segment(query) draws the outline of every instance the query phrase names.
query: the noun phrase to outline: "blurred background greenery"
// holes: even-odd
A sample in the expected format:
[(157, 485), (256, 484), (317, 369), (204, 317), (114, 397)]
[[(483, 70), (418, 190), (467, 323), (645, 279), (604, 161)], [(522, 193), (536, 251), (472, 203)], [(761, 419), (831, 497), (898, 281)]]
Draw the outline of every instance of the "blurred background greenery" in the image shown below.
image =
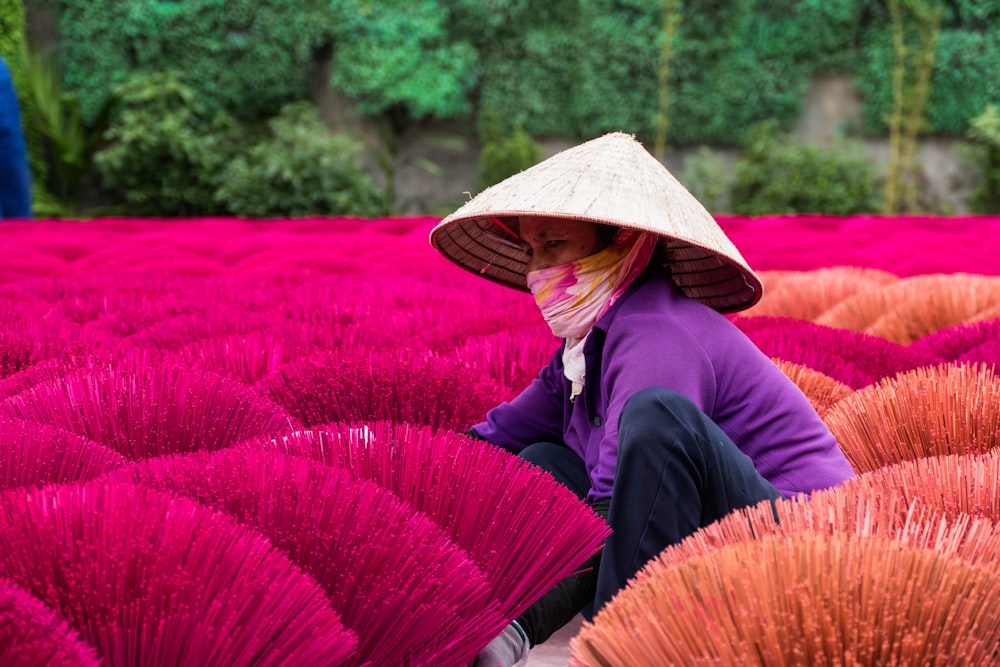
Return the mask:
[[(254, 217), (444, 213), (467, 196), (573, 143), (615, 130), (634, 133), (712, 210), (737, 213), (1000, 212), (1000, 0), (309, 0), (0, 0), (0, 51), (14, 72), (31, 153), (36, 217), (240, 215)], [(857, 113), (840, 117), (818, 143), (800, 131), (810, 90), (823, 79), (843, 81), (857, 102)], [(928, 197), (929, 159), (923, 150), (933, 140), (958, 153), (969, 181), (959, 200)]]

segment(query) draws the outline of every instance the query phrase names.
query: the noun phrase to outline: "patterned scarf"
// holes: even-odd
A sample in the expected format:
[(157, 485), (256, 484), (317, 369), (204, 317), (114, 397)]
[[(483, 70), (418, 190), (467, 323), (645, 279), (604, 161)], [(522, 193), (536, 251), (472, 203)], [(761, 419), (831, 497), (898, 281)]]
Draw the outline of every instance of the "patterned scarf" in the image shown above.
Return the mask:
[(527, 273), (527, 283), (546, 321), (556, 336), (567, 339), (563, 354), (564, 374), (572, 383), (571, 399), (583, 389), (585, 371), (583, 345), (594, 324), (611, 307), (646, 268), (659, 238), (655, 235), (621, 228), (608, 247), (599, 252), (572, 262)]

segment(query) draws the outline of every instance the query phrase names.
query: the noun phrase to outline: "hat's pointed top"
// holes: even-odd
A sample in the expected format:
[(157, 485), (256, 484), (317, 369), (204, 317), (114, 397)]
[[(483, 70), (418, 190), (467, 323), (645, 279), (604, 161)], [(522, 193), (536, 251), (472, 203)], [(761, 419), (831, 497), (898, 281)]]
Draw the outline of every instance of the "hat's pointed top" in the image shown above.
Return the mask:
[(673, 279), (687, 295), (725, 313), (745, 309), (757, 302), (762, 294), (762, 283), (708, 211), (631, 134), (613, 132), (570, 148), (488, 188), (441, 221), (431, 232), (430, 241), (442, 254), (464, 267), (502, 284), (526, 291), (524, 253), (505, 233), (495, 220), (526, 215), (576, 219), (647, 231), (661, 236)]

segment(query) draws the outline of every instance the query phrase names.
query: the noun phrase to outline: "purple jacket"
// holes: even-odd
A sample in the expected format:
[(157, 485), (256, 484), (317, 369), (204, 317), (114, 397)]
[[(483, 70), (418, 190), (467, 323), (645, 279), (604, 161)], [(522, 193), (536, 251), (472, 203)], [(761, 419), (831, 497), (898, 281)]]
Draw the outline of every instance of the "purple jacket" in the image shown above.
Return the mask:
[(591, 484), (588, 500), (610, 497), (616, 468), (618, 419), (625, 402), (639, 390), (650, 387), (669, 388), (687, 396), (749, 456), (760, 474), (787, 496), (833, 486), (855, 475), (835, 439), (799, 388), (729, 320), (701, 302), (684, 296), (664, 274), (646, 272), (596, 324), (585, 345), (586, 374), (584, 391), (571, 403), (569, 382), (564, 376), (560, 349), (523, 393), (489, 411), (484, 422), (472, 427), (484, 439), (515, 452), (534, 442), (563, 442), (585, 461)]

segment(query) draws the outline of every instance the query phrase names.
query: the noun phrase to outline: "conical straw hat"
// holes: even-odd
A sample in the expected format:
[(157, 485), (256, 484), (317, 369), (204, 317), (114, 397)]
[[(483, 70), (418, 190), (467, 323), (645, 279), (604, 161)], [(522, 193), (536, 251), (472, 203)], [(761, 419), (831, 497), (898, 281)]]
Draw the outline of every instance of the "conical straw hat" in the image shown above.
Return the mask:
[(495, 282), (526, 291), (525, 254), (516, 242), (496, 224), (495, 219), (531, 215), (583, 220), (652, 232), (663, 237), (663, 245), (674, 282), (690, 297), (697, 299), (723, 313), (746, 309), (759, 301), (764, 286), (711, 215), (683, 185), (629, 133), (610, 133), (559, 153), (546, 160), (487, 189), (441, 221), (430, 233), (430, 243), (450, 260)]

